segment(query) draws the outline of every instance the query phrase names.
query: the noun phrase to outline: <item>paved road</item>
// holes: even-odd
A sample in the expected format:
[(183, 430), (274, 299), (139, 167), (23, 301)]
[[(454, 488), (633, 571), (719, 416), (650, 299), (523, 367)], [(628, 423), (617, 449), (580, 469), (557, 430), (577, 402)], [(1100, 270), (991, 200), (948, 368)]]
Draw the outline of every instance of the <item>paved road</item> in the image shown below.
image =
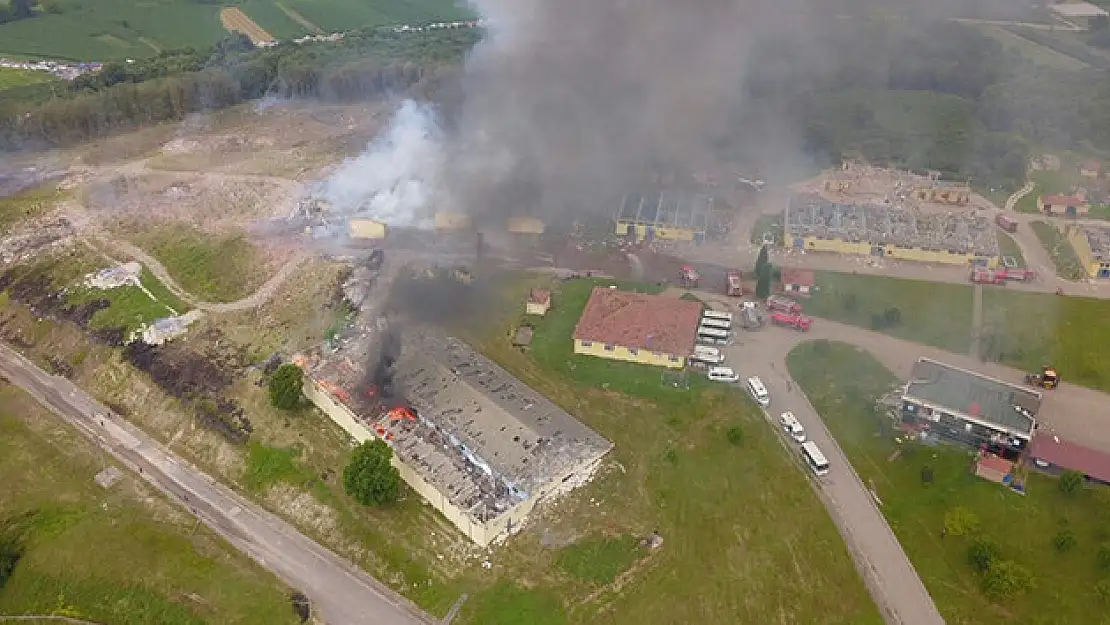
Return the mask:
[(69, 381), (46, 373), (8, 347), (0, 344), (0, 373), (95, 442), (171, 498), (188, 507), (202, 521), (239, 549), (309, 596), (330, 625), (427, 625), (436, 622), (407, 601), (352, 565), (301, 534), (287, 523), (240, 496), (169, 452), (160, 444), (113, 414)]

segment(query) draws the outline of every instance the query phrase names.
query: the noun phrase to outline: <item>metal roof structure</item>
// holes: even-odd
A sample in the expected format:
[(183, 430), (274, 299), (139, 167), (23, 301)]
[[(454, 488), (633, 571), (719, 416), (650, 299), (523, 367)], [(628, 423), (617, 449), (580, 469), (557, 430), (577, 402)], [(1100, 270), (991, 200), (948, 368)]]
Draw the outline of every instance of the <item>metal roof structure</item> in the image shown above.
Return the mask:
[(921, 358), (913, 365), (911, 377), (903, 392), (903, 400), (926, 403), (965, 420), (1029, 439), (1032, 435), (1043, 396), (1038, 392), (967, 370), (926, 358)]

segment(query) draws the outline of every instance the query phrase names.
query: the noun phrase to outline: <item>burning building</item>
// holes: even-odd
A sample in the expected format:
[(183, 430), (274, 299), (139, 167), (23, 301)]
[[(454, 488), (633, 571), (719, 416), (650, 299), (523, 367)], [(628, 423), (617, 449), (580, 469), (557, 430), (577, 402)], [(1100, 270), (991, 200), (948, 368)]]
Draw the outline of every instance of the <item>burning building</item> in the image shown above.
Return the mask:
[(406, 483), (478, 545), (485, 546), (501, 541), (519, 529), (536, 506), (589, 481), (612, 444), (462, 342), (425, 327), (412, 327), (401, 333), (388, 324), (377, 324), (358, 336), (343, 340), (335, 353), (297, 360), (308, 371), (305, 395), (359, 442), (378, 437), (389, 443), (395, 452), (394, 463)]

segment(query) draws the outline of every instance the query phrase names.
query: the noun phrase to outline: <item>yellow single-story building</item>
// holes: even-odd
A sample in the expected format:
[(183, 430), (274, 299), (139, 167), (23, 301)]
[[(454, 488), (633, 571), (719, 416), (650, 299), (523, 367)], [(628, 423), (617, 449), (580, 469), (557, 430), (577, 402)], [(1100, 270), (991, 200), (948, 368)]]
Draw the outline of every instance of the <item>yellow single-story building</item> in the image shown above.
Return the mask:
[(1088, 277), (1102, 279), (1110, 279), (1110, 228), (1074, 226), (1068, 226), (1065, 231), (1065, 235), (1075, 251), (1078, 258)]
[(456, 212), (441, 211), (434, 214), (434, 226), (436, 230), (444, 231), (463, 230), (471, 227), (471, 220), (468, 214)]
[(831, 252), (842, 254), (869, 255), (895, 260), (906, 260), (918, 262), (936, 263), (967, 266), (977, 263), (990, 268), (999, 266), (1000, 258), (998, 254), (986, 255), (943, 249), (929, 249), (885, 243), (877, 243), (850, 241), (814, 235), (802, 236), (788, 234), (784, 235), (786, 247), (808, 251)]
[(702, 307), (701, 303), (675, 298), (597, 287), (593, 291), (573, 334), (574, 352), (578, 354), (668, 368), (680, 369), (685, 367), (687, 357), (693, 353)]
[(367, 219), (351, 219), (348, 224), (350, 237), (358, 239), (385, 239), (387, 229), (385, 223)]
[(507, 220), (506, 226), (509, 233), (516, 234), (523, 234), (542, 235), (546, 228), (544, 222), (538, 219), (530, 217), (512, 217)]

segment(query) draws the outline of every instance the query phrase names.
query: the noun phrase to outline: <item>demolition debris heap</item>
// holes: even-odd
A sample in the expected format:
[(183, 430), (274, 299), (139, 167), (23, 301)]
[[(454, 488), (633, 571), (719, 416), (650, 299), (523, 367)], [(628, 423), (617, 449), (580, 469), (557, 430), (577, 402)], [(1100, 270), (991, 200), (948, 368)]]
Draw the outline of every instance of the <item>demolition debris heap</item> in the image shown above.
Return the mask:
[(998, 239), (988, 214), (971, 206), (972, 191), (965, 182), (941, 181), (936, 171), (928, 176), (855, 164), (845, 164), (842, 168), (796, 186), (785, 210), (783, 245), (791, 249), (877, 256), (892, 259), (962, 265), (984, 265), (994, 268), (1000, 263)]
[(376, 352), (386, 340), (382, 334), (395, 331), (381, 323), (353, 329), (334, 352), (300, 360), (308, 372), (307, 396), (359, 442), (376, 437), (388, 441), (395, 453), (394, 463), (405, 482), (481, 547), (496, 543), (519, 529), (537, 504), (590, 481), (612, 444), (462, 342), (428, 327), (413, 326), (400, 333), (401, 352), (392, 367), (388, 398), (370, 382), (374, 376), (367, 368), (378, 368)]

